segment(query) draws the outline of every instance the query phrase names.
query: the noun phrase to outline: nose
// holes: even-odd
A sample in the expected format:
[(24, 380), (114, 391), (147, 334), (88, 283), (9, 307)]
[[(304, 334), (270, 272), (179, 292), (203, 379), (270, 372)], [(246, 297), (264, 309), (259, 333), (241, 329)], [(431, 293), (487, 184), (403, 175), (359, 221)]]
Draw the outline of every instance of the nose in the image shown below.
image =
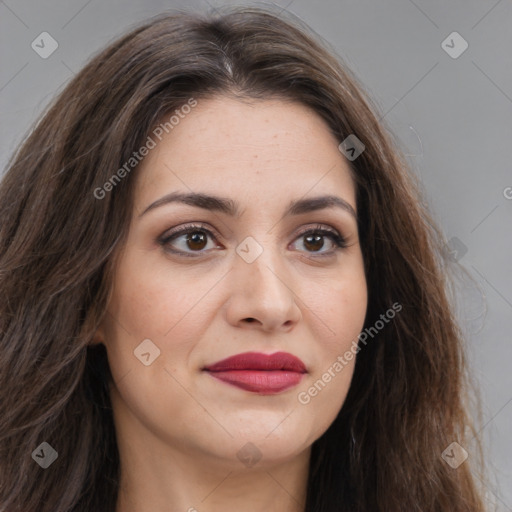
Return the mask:
[(280, 256), (272, 254), (270, 249), (265, 249), (255, 260), (249, 263), (236, 254), (230, 277), (231, 294), (229, 298), (227, 310), (227, 319), (233, 326), (257, 329), (267, 332), (275, 331), (286, 332), (293, 328), (302, 318), (302, 313), (296, 301), (300, 299), (293, 287), (289, 274), (280, 260)]

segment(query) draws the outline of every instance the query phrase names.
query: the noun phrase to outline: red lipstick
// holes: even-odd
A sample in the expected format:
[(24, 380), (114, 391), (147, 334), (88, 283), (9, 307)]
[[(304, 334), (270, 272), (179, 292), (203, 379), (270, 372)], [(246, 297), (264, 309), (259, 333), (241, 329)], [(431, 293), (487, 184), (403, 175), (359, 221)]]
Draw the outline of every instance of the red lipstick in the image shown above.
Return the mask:
[(211, 376), (224, 382), (245, 390), (261, 394), (275, 394), (290, 388), (298, 384), (306, 371), (304, 363), (296, 357), (286, 352), (278, 352), (270, 355), (254, 352), (248, 352), (233, 356), (203, 368), (203, 371), (207, 371)]

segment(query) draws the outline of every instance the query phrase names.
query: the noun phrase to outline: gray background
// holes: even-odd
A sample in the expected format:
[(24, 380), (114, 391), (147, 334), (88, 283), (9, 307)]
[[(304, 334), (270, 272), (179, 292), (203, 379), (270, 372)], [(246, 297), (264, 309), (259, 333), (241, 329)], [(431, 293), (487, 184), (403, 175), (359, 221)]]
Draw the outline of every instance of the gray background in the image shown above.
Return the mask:
[[(314, 2), (303, 0), (286, 0), (275, 4), (299, 16), (335, 49), (365, 85), (408, 158), (414, 172), (419, 175), (432, 212), (444, 231), (454, 256), (474, 276), (474, 283), (460, 284), (457, 290), (458, 311), (468, 339), (468, 352), (473, 374), (482, 391), (485, 419), (479, 435), (484, 441), (492, 473), (486, 499), (505, 511), (512, 511), (512, 378), (510, 373), (512, 316), (512, 235), (512, 2), (508, 0), (452, 1), (428, 0), (326, 0)], [(81, 67), (89, 56), (138, 21), (166, 10), (180, 8), (203, 11), (232, 3), (219, 1), (107, 0), (38, 1), (0, 0), (0, 59), (1, 170), (5, 168), (8, 158), (43, 108)], [(31, 47), (32, 41), (43, 31), (49, 32), (58, 42), (58, 49), (47, 59), (41, 58)], [(450, 57), (441, 44), (454, 30), (468, 42), (468, 49), (457, 58)]]

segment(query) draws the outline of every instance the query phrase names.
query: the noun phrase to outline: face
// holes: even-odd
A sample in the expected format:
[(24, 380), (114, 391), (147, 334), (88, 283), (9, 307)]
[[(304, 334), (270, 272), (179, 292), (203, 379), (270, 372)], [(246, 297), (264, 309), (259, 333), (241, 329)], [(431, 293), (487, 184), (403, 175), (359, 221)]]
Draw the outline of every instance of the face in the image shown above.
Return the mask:
[[(275, 100), (243, 101), (220, 97), (201, 101), (156, 143), (139, 167), (129, 236), (118, 259), (108, 311), (95, 340), (105, 343), (112, 374), (111, 395), (117, 430), (134, 443), (143, 442), (183, 455), (235, 466), (252, 450), (264, 465), (303, 454), (327, 429), (342, 407), (351, 381), (355, 360), (343, 356), (354, 348), (367, 308), (367, 289), (357, 229), (355, 195), (356, 191), (348, 165), (323, 119), (303, 105)], [(170, 200), (175, 193), (213, 196), (223, 201), (192, 200)], [(339, 199), (330, 203), (312, 199), (330, 195)], [(215, 363), (240, 354), (246, 355), (214, 367)]]

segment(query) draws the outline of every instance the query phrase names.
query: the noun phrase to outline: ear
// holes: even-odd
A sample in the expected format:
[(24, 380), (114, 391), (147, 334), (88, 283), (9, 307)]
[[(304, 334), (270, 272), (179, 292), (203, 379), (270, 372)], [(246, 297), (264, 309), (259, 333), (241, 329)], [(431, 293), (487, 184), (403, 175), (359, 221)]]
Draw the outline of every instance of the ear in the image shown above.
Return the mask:
[(104, 344), (105, 336), (103, 326), (104, 325), (100, 325), (96, 331), (92, 339), (89, 343), (89, 345), (95, 345)]

